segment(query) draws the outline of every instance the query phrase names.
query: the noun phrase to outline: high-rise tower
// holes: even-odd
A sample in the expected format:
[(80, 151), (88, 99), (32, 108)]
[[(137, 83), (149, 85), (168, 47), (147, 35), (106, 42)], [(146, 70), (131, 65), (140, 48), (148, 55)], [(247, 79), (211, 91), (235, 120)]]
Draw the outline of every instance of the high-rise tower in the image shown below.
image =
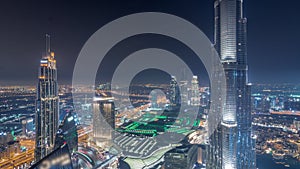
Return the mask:
[(191, 103), (189, 103), (193, 106), (199, 106), (200, 104), (200, 100), (199, 85), (198, 78), (197, 76), (193, 76), (191, 83)]
[(180, 100), (180, 93), (178, 84), (175, 76), (171, 76), (170, 87), (169, 96), (170, 104), (174, 107), (180, 106), (178, 105), (181, 103)]
[(46, 34), (46, 49), (45, 54), (40, 61), (39, 73), (37, 89), (37, 93), (35, 115), (36, 135), (36, 139), (35, 160), (36, 162), (41, 159), (47, 155), (53, 150), (55, 142), (55, 136), (58, 128), (59, 122), (59, 101), (57, 83), (57, 76), (56, 61), (54, 57), (54, 52), (51, 51), (50, 46), (50, 36)]
[[(226, 76), (226, 88), (227, 92), (226, 99), (226, 103), (222, 111), (222, 122), (219, 128), (219, 133), (213, 134), (210, 140), (213, 148), (219, 148), (219, 151), (210, 151), (214, 155), (209, 155), (213, 161), (209, 161), (209, 168), (236, 169), (255, 169), (255, 153), (254, 140), (252, 137), (251, 114), (250, 105), (250, 85), (248, 85), (247, 74), (247, 29), (246, 31), (247, 20), (243, 15), (243, 0), (215, 0), (214, 6), (215, 12), (215, 48), (219, 54)], [(213, 164), (222, 164), (214, 167)]]
[(95, 141), (98, 145), (103, 147), (107, 147), (111, 146), (112, 141), (114, 133), (113, 134), (115, 127), (115, 116), (116, 110), (113, 102), (114, 98), (106, 95), (109, 95), (105, 93), (103, 93), (103, 95), (98, 96), (94, 98), (93, 107), (93, 136)]

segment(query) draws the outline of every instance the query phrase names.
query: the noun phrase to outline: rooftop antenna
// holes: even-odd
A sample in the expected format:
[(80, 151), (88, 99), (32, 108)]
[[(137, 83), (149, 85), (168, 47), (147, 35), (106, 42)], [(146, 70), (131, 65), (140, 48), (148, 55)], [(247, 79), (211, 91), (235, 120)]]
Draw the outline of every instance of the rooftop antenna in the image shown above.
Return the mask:
[(50, 35), (48, 34), (46, 34), (46, 53), (47, 55), (50, 54), (51, 50), (50, 52)]

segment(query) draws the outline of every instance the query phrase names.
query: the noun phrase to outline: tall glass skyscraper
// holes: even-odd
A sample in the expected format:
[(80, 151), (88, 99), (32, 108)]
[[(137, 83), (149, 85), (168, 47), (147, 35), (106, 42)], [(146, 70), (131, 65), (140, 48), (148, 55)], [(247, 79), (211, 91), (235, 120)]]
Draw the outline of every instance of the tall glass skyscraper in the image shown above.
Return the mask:
[(226, 88), (227, 92), (226, 99), (226, 103), (222, 111), (222, 122), (216, 133), (211, 136), (210, 141), (210, 151), (208, 164), (208, 168), (219, 169), (217, 168), (228, 169), (252, 169), (256, 168), (255, 155), (255, 141), (252, 135), (250, 100), (250, 86), (247, 81), (247, 72), (248, 68), (247, 63), (247, 32), (246, 28), (247, 20), (243, 15), (243, 0), (215, 0), (214, 6), (215, 12), (215, 48), (219, 54), (226, 76)]
[(46, 34), (46, 52), (40, 61), (39, 73), (37, 89), (37, 93), (35, 114), (36, 136), (36, 140), (35, 159), (36, 163), (38, 161), (47, 155), (53, 150), (55, 142), (55, 136), (58, 128), (59, 122), (59, 101), (57, 83), (57, 76), (56, 61), (54, 57), (54, 52), (51, 51), (50, 46), (50, 36)]
[(111, 146), (112, 141), (114, 133), (113, 134), (115, 127), (115, 115), (116, 111), (113, 101), (114, 103), (114, 98), (109, 96), (108, 97), (108, 93), (102, 93), (102, 95), (100, 95), (94, 98), (93, 107), (93, 134), (94, 140), (97, 144), (98, 145), (102, 147), (107, 147)]
[(199, 87), (199, 83), (198, 78), (197, 76), (193, 76), (191, 83), (191, 103), (189, 103), (193, 106), (199, 106), (200, 104), (200, 98)]
[(170, 103), (172, 107), (178, 107), (181, 102), (180, 97), (180, 93), (178, 84), (175, 76), (171, 76), (170, 87), (169, 94), (168, 98), (169, 96)]

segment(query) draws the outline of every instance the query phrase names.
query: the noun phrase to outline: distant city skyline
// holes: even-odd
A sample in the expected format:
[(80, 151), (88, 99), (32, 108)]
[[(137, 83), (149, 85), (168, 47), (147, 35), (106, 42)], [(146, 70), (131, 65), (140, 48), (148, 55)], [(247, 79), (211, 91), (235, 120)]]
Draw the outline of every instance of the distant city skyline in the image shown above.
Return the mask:
[(298, 64), (300, 60), (297, 47), (300, 36), (300, 22), (296, 20), (299, 2), (289, 3), (267, 0), (191, 0), (186, 2), (181, 0), (129, 0), (73, 1), (44, 0), (38, 2), (10, 0), (0, 11), (1, 24), (0, 54), (1, 58), (0, 73), (0, 168), (18, 168), (23, 169), (34, 168), (83, 168), (138, 169), (142, 168), (171, 169), (265, 169), (300, 168), (300, 84)]
[[(27, 1), (25, 2), (9, 1), (4, 2), (0, 11), (2, 25), (0, 29), (1, 35), (0, 45), (2, 61), (0, 67), (0, 84), (10, 84), (21, 85), (23, 84), (34, 85), (36, 82), (37, 69), (43, 48), (44, 42), (43, 38), (45, 33), (51, 34), (54, 43), (53, 48), (56, 54), (60, 71), (58, 75), (58, 79), (62, 84), (71, 83), (72, 73), (74, 64), (82, 46), (91, 35), (103, 25), (119, 17), (137, 12), (154, 11), (169, 13), (182, 17), (196, 25), (205, 32), (211, 41), (213, 41), (213, 12), (210, 7), (214, 4), (212, 0), (183, 2), (178, 0), (169, 0), (161, 2), (157, 0), (143, 2), (132, 0), (127, 1), (113, 0), (114, 1), (89, 2), (85, 3), (70, 1), (48, 1), (31, 3)], [(269, 0), (260, 1), (246, 0), (244, 2), (248, 7), (246, 10), (246, 16), (250, 21), (248, 24), (248, 47), (249, 75), (249, 81), (255, 83), (300, 83), (300, 79), (296, 78), (300, 72), (298, 68), (299, 59), (298, 44), (300, 23), (297, 19), (300, 14), (296, 12), (300, 2), (294, 1), (289, 3)], [(124, 54), (124, 46), (120, 46), (118, 51), (112, 51), (112, 54)], [(199, 75), (200, 83), (203, 83), (203, 72), (198, 71), (194, 74)], [(49, 8), (52, 12), (46, 12)], [(136, 44), (132, 41), (132, 45)]]

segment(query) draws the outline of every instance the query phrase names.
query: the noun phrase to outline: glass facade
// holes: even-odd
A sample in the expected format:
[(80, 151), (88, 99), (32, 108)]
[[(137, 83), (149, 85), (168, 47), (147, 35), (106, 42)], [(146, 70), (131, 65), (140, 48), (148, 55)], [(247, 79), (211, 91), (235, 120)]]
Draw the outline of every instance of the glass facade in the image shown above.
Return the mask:
[(191, 83), (191, 103), (189, 103), (193, 106), (199, 106), (200, 104), (200, 98), (199, 87), (198, 87), (199, 85), (198, 78), (197, 76), (193, 76)]
[(170, 104), (173, 106), (179, 106), (180, 102), (181, 104), (179, 86), (178, 84), (175, 76), (171, 76), (170, 86), (169, 95)]
[(220, 26), (221, 24), (220, 30), (221, 50), (220, 52), (222, 61), (231, 62), (235, 62), (236, 60), (236, 41), (237, 41), (236, 37), (237, 31), (236, 33), (237, 27), (236, 19), (237, 17), (236, 0), (221, 0), (220, 3), (220, 16), (221, 14), (220, 21)]
[(57, 148), (64, 144), (67, 144), (69, 150), (71, 155), (78, 150), (78, 136), (77, 129), (78, 121), (77, 116), (75, 112), (71, 111), (72, 112), (68, 112), (65, 117), (60, 124), (56, 135), (55, 142), (55, 148)]
[[(253, 139), (251, 121), (251, 103), (250, 99), (251, 87), (248, 83), (247, 74), (247, 29), (247, 19), (243, 17), (243, 0), (215, 0), (214, 6), (215, 10), (215, 48), (219, 54), (226, 76), (226, 103), (222, 110), (222, 123), (216, 131), (211, 136), (209, 142), (208, 163), (207, 168), (212, 169), (220, 168), (225, 169), (252, 169), (256, 168), (255, 159), (255, 140)], [(220, 160), (222, 161), (220, 167)]]
[(94, 98), (93, 109), (93, 136), (97, 144), (100, 146), (106, 147), (110, 146), (113, 136), (113, 132), (115, 128), (115, 109), (113, 99), (113, 97), (99, 96)]
[(55, 137), (58, 127), (59, 123), (59, 101), (57, 83), (57, 76), (56, 61), (54, 57), (54, 53), (50, 49), (50, 36), (46, 34), (46, 52), (40, 62), (39, 75), (39, 79), (37, 87), (36, 109), (35, 110), (36, 139), (35, 160), (37, 161), (41, 159), (47, 155), (52, 151), (54, 147)]

